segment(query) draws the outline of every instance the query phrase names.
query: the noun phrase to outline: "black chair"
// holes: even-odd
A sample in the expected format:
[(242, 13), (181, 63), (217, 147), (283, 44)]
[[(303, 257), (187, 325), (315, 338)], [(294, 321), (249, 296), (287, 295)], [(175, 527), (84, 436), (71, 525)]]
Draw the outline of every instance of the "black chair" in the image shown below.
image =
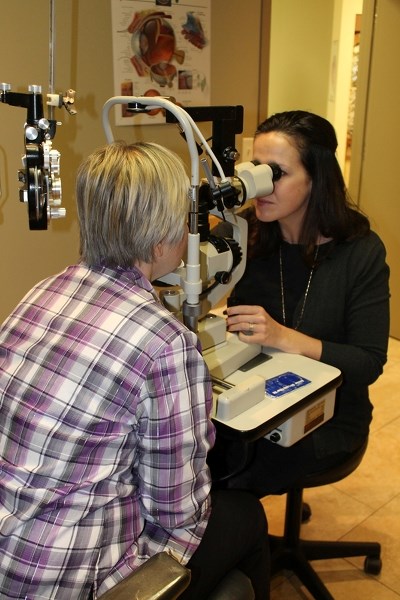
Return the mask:
[(360, 463), (367, 448), (367, 441), (363, 446), (351, 455), (348, 459), (326, 471), (312, 474), (287, 491), (284, 533), (282, 537), (270, 535), (271, 549), (271, 574), (273, 575), (284, 569), (292, 571), (313, 596), (317, 600), (332, 600), (333, 598), (320, 578), (312, 567), (309, 561), (333, 558), (343, 558), (357, 556), (366, 556), (364, 564), (364, 572), (376, 575), (381, 571), (382, 563), (380, 556), (381, 548), (378, 542), (357, 542), (301, 540), (300, 534), (303, 512), (303, 489), (335, 483), (346, 477), (356, 469)]
[(250, 580), (243, 572), (237, 569), (234, 569), (228, 573), (212, 593), (206, 600), (254, 600), (255, 597), (253, 588)]
[[(177, 600), (190, 583), (190, 570), (183, 566), (164, 551), (149, 559), (132, 574), (123, 580), (102, 596), (100, 600)], [(234, 570), (227, 574), (207, 600), (254, 600), (254, 592), (250, 581), (240, 570)]]

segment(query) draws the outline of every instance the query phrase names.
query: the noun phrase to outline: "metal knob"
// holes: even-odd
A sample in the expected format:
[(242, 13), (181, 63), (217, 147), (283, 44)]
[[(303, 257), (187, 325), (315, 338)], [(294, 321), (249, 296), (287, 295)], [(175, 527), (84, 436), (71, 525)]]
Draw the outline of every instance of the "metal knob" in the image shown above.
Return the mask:
[(57, 219), (64, 218), (66, 215), (66, 209), (62, 207), (57, 207), (59, 208), (50, 208), (50, 218), (53, 219)]
[(36, 128), (32, 126), (27, 126), (25, 130), (25, 134), (26, 138), (30, 141), (32, 141), (36, 140), (38, 136), (38, 132)]
[(38, 85), (32, 84), (28, 86), (28, 91), (34, 93), (38, 93), (39, 95), (42, 91), (42, 89), (41, 85)]

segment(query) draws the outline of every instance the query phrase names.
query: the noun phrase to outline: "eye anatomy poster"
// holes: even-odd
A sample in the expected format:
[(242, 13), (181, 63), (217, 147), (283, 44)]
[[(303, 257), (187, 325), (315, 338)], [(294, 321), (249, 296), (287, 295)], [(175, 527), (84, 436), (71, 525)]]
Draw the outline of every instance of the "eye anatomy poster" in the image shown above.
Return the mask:
[[(114, 96), (172, 96), (182, 106), (202, 106), (210, 104), (210, 6), (211, 0), (111, 0), (113, 45), (114, 79)], [(127, 105), (117, 105), (116, 116), (116, 125), (123, 125), (160, 123), (166, 121), (161, 109), (154, 108), (147, 114), (137, 114), (133, 116)]]

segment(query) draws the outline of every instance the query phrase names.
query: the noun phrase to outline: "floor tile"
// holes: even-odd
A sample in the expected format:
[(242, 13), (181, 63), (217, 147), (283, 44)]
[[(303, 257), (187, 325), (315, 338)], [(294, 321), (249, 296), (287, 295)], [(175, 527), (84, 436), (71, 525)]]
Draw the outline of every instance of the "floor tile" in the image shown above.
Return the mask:
[[(373, 513), (373, 509), (366, 504), (336, 489), (332, 486), (323, 486), (318, 488), (308, 489), (304, 491), (304, 500), (310, 503), (312, 514), (310, 521), (302, 527), (302, 536), (306, 539), (316, 539), (337, 540), (353, 528), (358, 526)], [(270, 534), (281, 535), (283, 530), (285, 503), (285, 496), (268, 496), (262, 500), (268, 518)]]
[(376, 510), (391, 500), (400, 493), (400, 418), (386, 426), (378, 432), (370, 436), (368, 448), (365, 456), (358, 469), (345, 479), (332, 485), (337, 489), (345, 493)]
[(390, 338), (389, 340), (388, 351), (389, 360), (388, 361), (389, 365), (392, 362), (400, 362), (400, 340), (398, 340), (394, 338)]
[(374, 408), (372, 422), (370, 428), (371, 433), (375, 433), (388, 424), (400, 417), (400, 393), (399, 389), (400, 377), (400, 365), (391, 368), (390, 372), (375, 383), (370, 389), (370, 398)]
[(347, 558), (327, 561), (315, 561), (314, 564), (316, 570), (330, 592), (336, 600), (348, 600), (353, 597), (356, 600), (394, 600), (399, 598), (398, 593), (389, 587), (382, 581), (373, 576), (365, 574), (361, 566), (356, 571)]
[[(382, 569), (381, 573), (377, 578), (380, 582), (400, 595), (400, 493), (399, 495), (346, 535), (343, 539), (351, 539), (355, 541), (367, 539), (372, 539), (379, 542), (382, 548)], [(363, 568), (363, 561), (359, 558), (352, 558), (348, 561), (360, 568)]]

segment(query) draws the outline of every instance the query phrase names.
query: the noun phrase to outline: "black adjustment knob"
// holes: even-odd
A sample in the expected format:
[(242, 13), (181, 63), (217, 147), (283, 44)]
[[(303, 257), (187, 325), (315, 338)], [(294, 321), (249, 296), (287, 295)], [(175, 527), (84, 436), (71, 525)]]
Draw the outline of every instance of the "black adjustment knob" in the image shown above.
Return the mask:
[(275, 431), (270, 434), (269, 439), (271, 442), (278, 443), (281, 439), (281, 434), (277, 431)]
[(218, 283), (226, 285), (227, 284), (230, 282), (232, 277), (230, 272), (224, 271), (220, 271), (215, 274), (215, 279)]

